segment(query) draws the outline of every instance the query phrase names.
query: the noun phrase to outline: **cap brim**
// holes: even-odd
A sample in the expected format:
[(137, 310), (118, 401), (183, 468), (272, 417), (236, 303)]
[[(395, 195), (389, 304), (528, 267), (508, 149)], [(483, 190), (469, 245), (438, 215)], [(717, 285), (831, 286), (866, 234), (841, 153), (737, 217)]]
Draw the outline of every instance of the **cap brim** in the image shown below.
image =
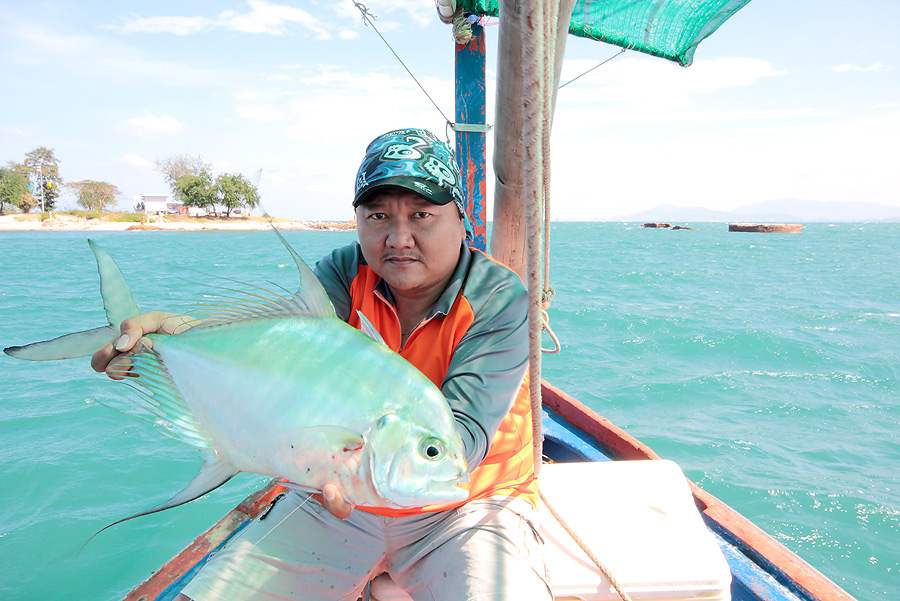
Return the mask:
[(365, 187), (357, 194), (353, 202), (354, 209), (365, 202), (372, 194), (380, 190), (391, 188), (401, 188), (417, 194), (432, 203), (438, 205), (445, 205), (453, 201), (452, 195), (446, 190), (430, 182), (424, 182), (419, 178), (408, 176), (393, 176), (377, 180), (375, 184)]

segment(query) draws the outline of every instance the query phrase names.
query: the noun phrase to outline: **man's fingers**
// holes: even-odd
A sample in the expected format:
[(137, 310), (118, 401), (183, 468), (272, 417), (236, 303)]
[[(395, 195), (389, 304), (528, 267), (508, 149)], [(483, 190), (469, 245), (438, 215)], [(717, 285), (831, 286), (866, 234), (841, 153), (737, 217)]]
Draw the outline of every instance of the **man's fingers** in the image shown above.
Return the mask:
[(106, 372), (110, 378), (117, 380), (128, 377), (132, 362), (118, 357), (139, 352), (145, 348), (152, 348), (152, 341), (145, 335), (154, 333), (169, 334), (182, 333), (191, 327), (191, 320), (186, 316), (157, 311), (151, 311), (122, 321), (120, 325), (120, 334), (115, 340), (105, 345), (95, 352), (91, 360), (91, 367), (98, 372)]
[(91, 366), (96, 372), (101, 373), (105, 371), (109, 363), (118, 353), (114, 348), (112, 342), (109, 342), (94, 353), (91, 359)]
[(324, 506), (331, 514), (340, 519), (347, 519), (351, 514), (353, 510), (353, 505), (346, 501), (337, 486), (329, 483), (323, 487), (323, 492)]
[(119, 355), (110, 362), (105, 370), (108, 377), (114, 380), (121, 380), (127, 377), (132, 377), (130, 373), (132, 362), (129, 357), (129, 355)]

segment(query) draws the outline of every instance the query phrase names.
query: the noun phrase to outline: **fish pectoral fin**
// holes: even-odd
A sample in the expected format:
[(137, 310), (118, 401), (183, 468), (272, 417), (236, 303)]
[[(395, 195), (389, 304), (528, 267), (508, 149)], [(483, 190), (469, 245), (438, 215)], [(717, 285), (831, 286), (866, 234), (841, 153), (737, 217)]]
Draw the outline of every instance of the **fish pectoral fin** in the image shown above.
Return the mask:
[(117, 333), (110, 325), (70, 334), (46, 341), (38, 342), (22, 346), (9, 347), (4, 349), (5, 354), (18, 359), (36, 361), (58, 360), (90, 356), (100, 348), (115, 339)]
[(318, 488), (307, 485), (297, 483), (292, 481), (284, 480), (280, 480), (278, 483), (282, 486), (299, 492), (306, 493), (317, 493), (322, 491)]
[(284, 445), (297, 447), (302, 446), (310, 446), (328, 449), (333, 452), (351, 453), (361, 450), (365, 445), (366, 441), (365, 436), (348, 428), (337, 426), (326, 425), (299, 429), (288, 432), (284, 438)]
[(376, 342), (384, 346), (389, 348), (387, 344), (381, 335), (375, 327), (365, 316), (362, 312), (358, 310), (357, 313), (360, 320), (360, 330)]
[(189, 482), (187, 486), (169, 500), (148, 510), (124, 518), (110, 524), (93, 535), (83, 544), (82, 548), (95, 537), (105, 530), (123, 522), (178, 506), (196, 499), (217, 488), (232, 478), (239, 472), (229, 460), (211, 453), (204, 460), (199, 473)]

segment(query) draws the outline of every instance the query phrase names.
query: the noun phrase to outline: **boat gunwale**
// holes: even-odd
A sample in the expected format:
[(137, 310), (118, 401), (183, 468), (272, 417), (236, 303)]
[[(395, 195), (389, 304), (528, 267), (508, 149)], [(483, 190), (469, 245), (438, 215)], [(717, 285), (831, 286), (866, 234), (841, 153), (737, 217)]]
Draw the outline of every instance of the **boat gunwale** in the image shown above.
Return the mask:
[(122, 601), (148, 601), (165, 599), (166, 594), (181, 591), (172, 591), (171, 587), (175, 585), (200, 563), (222, 547), (247, 524), (258, 515), (280, 494), (290, 490), (273, 479), (260, 489), (249, 495), (206, 531), (194, 539), (192, 543), (168, 561), (129, 593)]

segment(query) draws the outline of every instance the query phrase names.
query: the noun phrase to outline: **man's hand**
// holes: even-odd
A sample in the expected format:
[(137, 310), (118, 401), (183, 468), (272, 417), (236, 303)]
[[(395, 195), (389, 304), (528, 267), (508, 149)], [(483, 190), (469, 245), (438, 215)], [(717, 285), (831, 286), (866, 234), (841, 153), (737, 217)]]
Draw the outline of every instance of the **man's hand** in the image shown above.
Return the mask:
[(146, 348), (152, 348), (152, 341), (144, 336), (151, 333), (164, 334), (178, 334), (190, 329), (193, 320), (188, 316), (156, 311), (152, 311), (122, 321), (120, 328), (121, 335), (115, 341), (108, 343), (95, 352), (91, 360), (91, 367), (98, 372), (106, 372), (111, 379), (120, 380), (128, 376), (131, 366), (131, 362), (127, 357)]
[(340, 519), (347, 519), (352, 513), (354, 506), (345, 500), (341, 493), (339, 488), (334, 484), (329, 483), (323, 487), (322, 500), (323, 505), (331, 514)]

